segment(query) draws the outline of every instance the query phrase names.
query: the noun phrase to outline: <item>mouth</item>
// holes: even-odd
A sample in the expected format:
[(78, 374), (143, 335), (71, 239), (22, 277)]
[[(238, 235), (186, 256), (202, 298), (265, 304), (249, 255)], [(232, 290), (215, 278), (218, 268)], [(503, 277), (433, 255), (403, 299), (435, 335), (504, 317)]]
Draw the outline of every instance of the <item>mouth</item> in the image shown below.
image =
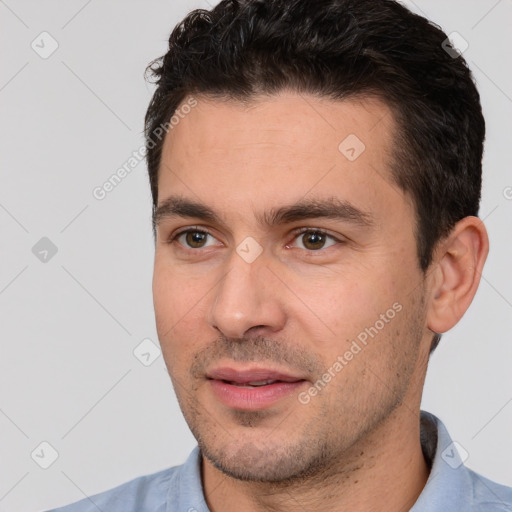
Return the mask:
[(231, 385), (242, 388), (252, 388), (266, 386), (272, 384), (279, 383), (277, 382), (282, 382), (284, 381), (275, 380), (271, 380), (255, 381), (244, 383), (240, 383), (235, 381), (231, 381), (223, 380), (221, 381)]
[(270, 407), (286, 397), (296, 392), (306, 384), (307, 380), (302, 376), (290, 373), (263, 368), (243, 368), (239, 369), (224, 367), (209, 371), (206, 376), (217, 400), (228, 407), (240, 410), (260, 410)]

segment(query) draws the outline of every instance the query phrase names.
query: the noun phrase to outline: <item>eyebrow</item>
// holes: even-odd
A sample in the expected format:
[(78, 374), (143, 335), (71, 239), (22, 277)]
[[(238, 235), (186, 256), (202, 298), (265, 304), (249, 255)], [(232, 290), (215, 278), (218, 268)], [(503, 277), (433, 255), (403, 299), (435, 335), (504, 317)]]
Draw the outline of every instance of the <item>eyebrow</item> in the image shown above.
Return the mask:
[[(319, 198), (303, 199), (296, 203), (284, 206), (261, 213), (255, 215), (259, 225), (271, 227), (293, 222), (319, 218), (325, 218), (337, 220), (353, 224), (365, 228), (375, 227), (375, 219), (371, 213), (360, 209), (349, 202), (335, 197)], [(207, 205), (178, 196), (170, 196), (154, 209), (153, 224), (154, 229), (163, 220), (176, 217), (195, 218), (220, 225), (225, 225), (219, 215)]]

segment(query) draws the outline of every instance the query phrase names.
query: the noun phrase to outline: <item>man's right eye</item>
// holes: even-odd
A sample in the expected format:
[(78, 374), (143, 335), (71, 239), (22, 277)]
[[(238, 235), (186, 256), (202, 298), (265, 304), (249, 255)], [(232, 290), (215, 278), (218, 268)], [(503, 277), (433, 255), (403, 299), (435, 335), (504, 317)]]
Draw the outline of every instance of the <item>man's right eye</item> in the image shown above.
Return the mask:
[[(186, 248), (193, 249), (199, 249), (213, 245), (214, 245), (215, 238), (208, 231), (196, 229), (190, 229), (180, 231), (172, 236), (168, 243), (172, 243), (177, 240), (180, 244)], [(208, 242), (208, 237), (212, 238), (212, 242)]]

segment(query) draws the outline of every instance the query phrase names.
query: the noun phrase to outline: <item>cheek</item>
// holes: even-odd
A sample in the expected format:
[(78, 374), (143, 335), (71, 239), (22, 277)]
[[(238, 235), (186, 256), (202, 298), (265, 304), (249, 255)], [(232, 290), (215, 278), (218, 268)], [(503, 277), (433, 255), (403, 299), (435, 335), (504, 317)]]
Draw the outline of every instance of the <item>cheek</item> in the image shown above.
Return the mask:
[[(345, 269), (336, 274), (325, 275), (314, 281), (310, 280), (306, 283), (300, 279), (296, 279), (294, 288), (305, 303), (297, 301), (293, 315), (300, 323), (300, 329), (312, 343), (311, 349), (318, 353), (328, 367), (334, 363), (339, 356), (347, 355), (342, 364), (350, 363), (351, 371), (360, 372), (368, 360), (384, 361), (394, 357), (392, 340), (404, 334), (403, 323), (404, 307), (400, 281), (388, 269), (385, 270), (374, 261), (375, 265), (355, 265), (349, 271)], [(343, 372), (347, 377), (349, 372)]]
[(156, 326), (164, 358), (168, 367), (177, 365), (184, 354), (191, 354), (197, 349), (195, 340), (199, 343), (200, 337), (197, 332), (201, 325), (206, 313), (207, 301), (210, 296), (206, 293), (210, 287), (205, 287), (202, 280), (196, 281), (163, 263), (156, 258), (153, 277), (153, 298)]
[(160, 321), (165, 322), (175, 322), (180, 318), (199, 301), (204, 292), (204, 280), (200, 277), (195, 277), (190, 271), (186, 272), (179, 265), (167, 263), (165, 256), (157, 255), (155, 261), (152, 286), (153, 288), (153, 298), (155, 309)]
[(186, 323), (188, 315), (193, 313), (190, 303), (194, 301), (194, 288), (186, 286), (182, 279), (170, 268), (156, 261), (155, 264), (153, 278), (153, 299), (155, 314), (156, 325), (161, 344), (165, 345), (170, 341), (176, 337), (176, 331), (180, 329), (182, 323)]
[(171, 274), (164, 266), (155, 261), (152, 286), (153, 300), (157, 330), (161, 341), (162, 342), (166, 332), (171, 329), (175, 322), (173, 316), (177, 313), (176, 308), (176, 295), (172, 291), (175, 286), (172, 279)]
[(382, 313), (392, 306), (395, 294), (392, 289), (392, 283), (387, 282), (381, 277), (377, 277), (369, 272), (346, 272), (343, 277), (331, 276), (316, 281), (314, 285), (298, 280), (296, 286), (297, 296), (303, 299), (303, 303), (297, 305), (302, 309), (301, 315), (296, 318), (304, 318), (304, 305), (308, 310), (308, 323), (311, 324), (310, 316), (314, 316), (324, 325), (326, 332), (337, 335), (339, 340), (342, 337), (347, 338), (357, 331), (376, 321)]

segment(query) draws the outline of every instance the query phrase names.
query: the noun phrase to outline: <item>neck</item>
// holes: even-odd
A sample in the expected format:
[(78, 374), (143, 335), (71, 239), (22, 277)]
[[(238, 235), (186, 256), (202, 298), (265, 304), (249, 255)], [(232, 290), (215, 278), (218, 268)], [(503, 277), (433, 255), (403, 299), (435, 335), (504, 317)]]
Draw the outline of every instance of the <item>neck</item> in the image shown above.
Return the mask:
[(336, 465), (325, 469), (321, 475), (314, 475), (299, 481), (275, 483), (239, 481), (223, 474), (203, 457), (202, 472), (204, 493), (211, 512), (255, 512), (308, 510), (312, 512), (330, 510), (349, 510), (353, 512), (389, 512), (406, 511), (411, 508), (423, 489), (428, 478), (429, 470), (421, 450), (420, 435), (419, 407), (414, 413), (402, 403), (386, 420), (351, 447)]

